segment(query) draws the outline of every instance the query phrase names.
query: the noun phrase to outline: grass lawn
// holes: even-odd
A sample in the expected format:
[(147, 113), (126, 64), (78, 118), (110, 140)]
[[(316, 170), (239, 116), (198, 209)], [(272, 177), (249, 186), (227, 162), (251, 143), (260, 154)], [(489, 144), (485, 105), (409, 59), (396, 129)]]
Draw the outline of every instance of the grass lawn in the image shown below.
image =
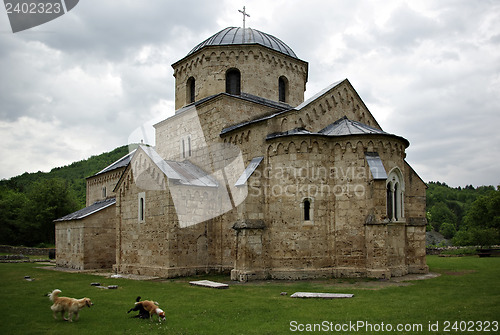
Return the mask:
[[(228, 277), (216, 276), (205, 276), (195, 278), (229, 282), (230, 289), (220, 290), (190, 286), (186, 278), (161, 281), (139, 281), (124, 279), (114, 279), (88, 274), (60, 272), (37, 268), (41, 265), (30, 263), (0, 263), (0, 298), (3, 304), (0, 320), (2, 334), (243, 334), (286, 334), (315, 329), (334, 334), (388, 334), (388, 326), (393, 327), (392, 334), (500, 334), (499, 323), (490, 323), (489, 332), (479, 331), (480, 327), (487, 328), (489, 322), (500, 322), (500, 258), (455, 257), (443, 258), (430, 255), (427, 259), (432, 272), (439, 273), (439, 277), (400, 284), (392, 284), (385, 281), (340, 279), (291, 282), (279, 281), (259, 282), (242, 284), (230, 282)], [(56, 288), (63, 290), (61, 295), (79, 298), (86, 296), (92, 299), (94, 306), (81, 311), (79, 320), (72, 323), (53, 320), (50, 308), (51, 303), (45, 294)], [(162, 323), (132, 318), (127, 312), (132, 306), (138, 294), (144, 299), (157, 300), (167, 316), (167, 321)], [(353, 293), (355, 298), (331, 300), (309, 299), (295, 299), (288, 297), (296, 291), (346, 293)], [(91, 282), (99, 282), (103, 285), (119, 285), (118, 290), (105, 290), (90, 286)], [(396, 331), (398, 324), (407, 327), (407, 331)], [(30, 276), (34, 281), (25, 281), (23, 276)], [(287, 297), (279, 294), (288, 291)]]

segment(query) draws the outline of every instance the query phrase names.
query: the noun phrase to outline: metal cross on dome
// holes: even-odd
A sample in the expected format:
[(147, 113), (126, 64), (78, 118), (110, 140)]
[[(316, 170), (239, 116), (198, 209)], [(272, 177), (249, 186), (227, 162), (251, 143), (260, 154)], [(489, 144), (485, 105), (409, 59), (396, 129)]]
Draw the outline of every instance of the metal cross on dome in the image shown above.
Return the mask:
[(250, 15), (246, 13), (246, 10), (244, 5), (243, 10), (238, 10), (241, 14), (242, 12), (243, 18), (243, 28), (245, 31), (245, 27), (246, 17), (250, 17)]

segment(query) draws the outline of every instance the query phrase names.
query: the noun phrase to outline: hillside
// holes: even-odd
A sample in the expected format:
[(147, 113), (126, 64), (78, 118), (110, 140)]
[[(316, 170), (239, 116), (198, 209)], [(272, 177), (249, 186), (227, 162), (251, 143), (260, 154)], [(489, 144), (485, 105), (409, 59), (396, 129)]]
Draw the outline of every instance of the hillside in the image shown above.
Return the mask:
[(25, 173), (7, 180), (0, 180), (0, 188), (6, 188), (16, 192), (27, 193), (32, 184), (43, 180), (58, 179), (64, 180), (75, 197), (79, 208), (85, 207), (86, 186), (86, 182), (85, 178), (93, 175), (125, 155), (129, 153), (129, 147), (125, 145), (108, 152), (93, 156), (87, 159), (76, 162), (66, 166), (53, 168), (50, 172)]
[(86, 182), (85, 178), (93, 175), (125, 155), (129, 152), (129, 146), (122, 146), (112, 151), (91, 157), (85, 160), (75, 162), (67, 166), (55, 168), (48, 172), (26, 173), (9, 179), (0, 181), (0, 244), (34, 246), (44, 247), (48, 245), (53, 245), (55, 241), (55, 233), (53, 220), (85, 207), (86, 187)]
[(500, 190), (496, 189), (492, 186), (482, 186), (475, 188), (471, 185), (468, 185), (463, 188), (459, 187), (455, 188), (450, 187), (444, 183), (436, 182), (429, 182), (426, 194), (426, 209), (428, 224), (427, 230), (440, 232), (446, 239), (453, 239), (453, 243), (457, 245), (480, 245), (496, 244), (500, 242)]

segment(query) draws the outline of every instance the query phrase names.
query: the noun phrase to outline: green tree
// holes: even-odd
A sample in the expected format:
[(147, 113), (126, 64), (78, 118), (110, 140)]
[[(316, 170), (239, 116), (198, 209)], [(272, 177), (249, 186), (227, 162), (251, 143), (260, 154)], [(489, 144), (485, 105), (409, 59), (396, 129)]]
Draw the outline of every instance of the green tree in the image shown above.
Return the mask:
[(461, 245), (469, 244), (486, 246), (494, 244), (500, 244), (500, 188), (496, 190), (488, 190), (485, 194), (478, 197), (471, 205), (464, 218), (464, 225), (455, 238), (454, 242)]
[(443, 238), (449, 239), (453, 238), (456, 233), (456, 228), (454, 224), (446, 222), (443, 222), (440, 228), (440, 233), (445, 237)]
[(446, 222), (451, 224), (455, 226), (457, 222), (457, 218), (454, 212), (443, 202), (438, 202), (432, 206), (429, 211), (430, 217), (430, 222), (436, 231), (441, 231), (441, 225)]
[(27, 201), (25, 194), (6, 188), (0, 188), (0, 244), (16, 244), (20, 243), (19, 224), (22, 220), (22, 211)]
[(39, 243), (55, 243), (55, 230), (53, 220), (77, 210), (78, 207), (76, 199), (72, 191), (70, 190), (67, 182), (61, 179), (48, 179), (35, 182), (30, 188), (27, 194), (28, 200), (23, 209), (23, 215), (24, 219), (20, 226), (20, 230), (25, 244), (30, 245), (35, 245)]

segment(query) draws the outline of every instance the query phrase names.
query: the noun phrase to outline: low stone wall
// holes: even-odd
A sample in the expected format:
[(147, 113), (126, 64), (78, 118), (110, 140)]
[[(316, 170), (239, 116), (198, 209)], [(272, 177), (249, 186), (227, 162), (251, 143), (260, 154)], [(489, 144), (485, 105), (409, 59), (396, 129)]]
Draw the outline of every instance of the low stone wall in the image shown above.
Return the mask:
[(55, 248), (40, 248), (20, 247), (10, 246), (4, 245), (0, 245), (0, 253), (5, 253), (13, 255), (41, 255), (49, 257), (50, 254), (55, 255)]
[[(429, 255), (440, 255), (444, 252), (446, 251), (472, 249), (478, 249), (481, 247), (479, 246), (449, 246), (445, 247), (427, 247), (426, 250), (426, 254)], [(500, 252), (500, 246), (496, 245), (489, 248), (489, 250), (494, 254), (499, 254)]]

